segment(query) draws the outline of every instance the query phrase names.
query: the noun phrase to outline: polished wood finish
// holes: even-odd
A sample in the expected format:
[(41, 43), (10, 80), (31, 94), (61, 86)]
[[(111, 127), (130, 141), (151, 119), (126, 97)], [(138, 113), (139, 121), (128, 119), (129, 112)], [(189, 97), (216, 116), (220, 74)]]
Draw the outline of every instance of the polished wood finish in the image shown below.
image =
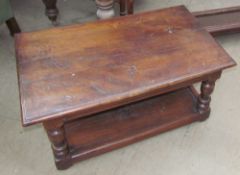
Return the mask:
[[(55, 28), (41, 31), (21, 34), (16, 36), (16, 51), (23, 125), (26, 126), (37, 123), (43, 123), (52, 146), (56, 164), (58, 169), (65, 169), (72, 165), (75, 161), (84, 159), (134, 142), (155, 134), (187, 124), (197, 120), (205, 120), (209, 115), (210, 109), (209, 105), (214, 83), (220, 76), (223, 69), (234, 66), (235, 62), (230, 57), (211, 36), (208, 32), (201, 28), (198, 22), (190, 12), (183, 6), (172, 8), (112, 19), (71, 26)], [(188, 87), (197, 82), (203, 82), (199, 96), (194, 89)]]
[(230, 33), (240, 32), (240, 6), (238, 6), (236, 7), (224, 8), (197, 12), (193, 12), (193, 13), (198, 19), (202, 27), (204, 27), (207, 31), (216, 36), (216, 35), (220, 35)]
[(13, 35), (21, 32), (21, 30), (15, 18), (16, 17), (13, 17), (9, 19), (6, 21), (6, 24), (10, 32), (11, 36), (15, 36)]
[[(184, 7), (178, 7), (119, 18), (112, 20), (101, 21), (80, 25), (75, 25), (71, 27), (63, 27), (18, 35), (16, 39), (20, 79), (20, 87), (22, 99), (23, 120), (23, 124), (26, 125), (44, 121), (48, 119), (57, 118), (68, 113), (72, 116), (82, 117), (97, 112), (145, 98), (147, 96), (154, 96), (169, 90), (169, 84), (176, 87), (182, 82), (190, 80), (232, 66), (233, 62), (228, 55), (215, 41), (207, 32), (198, 27), (199, 25), (192, 15)], [(175, 81), (176, 77), (182, 81)], [(177, 17), (171, 17), (174, 13)], [(189, 54), (195, 55), (190, 57)]]

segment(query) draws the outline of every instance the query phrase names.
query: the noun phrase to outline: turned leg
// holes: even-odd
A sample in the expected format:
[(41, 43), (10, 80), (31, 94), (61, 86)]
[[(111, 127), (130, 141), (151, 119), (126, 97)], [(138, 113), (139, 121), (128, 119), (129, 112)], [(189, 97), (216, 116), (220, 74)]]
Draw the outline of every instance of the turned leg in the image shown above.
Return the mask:
[(206, 120), (209, 116), (211, 109), (210, 110), (211, 95), (214, 89), (216, 80), (220, 78), (221, 76), (221, 71), (219, 72), (217, 72), (210, 75), (202, 82), (200, 90), (201, 91), (199, 96), (198, 97), (196, 108), (197, 110), (201, 115), (200, 121), (202, 121)]
[(128, 14), (133, 14), (134, 12), (134, 0), (127, 0), (128, 2), (127, 7), (128, 5), (127, 10), (128, 8)]
[(46, 7), (46, 11), (45, 12), (46, 14), (53, 24), (53, 25), (57, 25), (57, 21), (55, 20), (57, 20), (58, 12), (57, 5), (56, 7), (57, 0), (42, 0)]
[(11, 36), (14, 36), (15, 33), (20, 33), (21, 31), (19, 26), (15, 18), (13, 17), (9, 19), (6, 21), (6, 24), (10, 32)]
[(200, 114), (205, 114), (203, 119), (201, 120), (204, 120), (209, 117), (210, 112), (210, 108), (211, 96), (210, 96), (212, 93), (214, 89), (215, 83), (215, 81), (209, 80), (205, 81), (203, 81), (201, 85), (201, 92), (198, 98), (197, 105), (197, 109)]
[(113, 17), (115, 14), (113, 6), (114, 4), (114, 0), (95, 0), (98, 10), (97, 11), (97, 17), (101, 19), (105, 19)]
[(126, 14), (126, 0), (119, 0), (120, 8), (120, 14), (121, 16), (125, 16)]
[(65, 135), (65, 131), (63, 125), (63, 123), (59, 122), (46, 122), (42, 125), (44, 125), (46, 131), (52, 146), (53, 154), (54, 154), (55, 162), (57, 169), (62, 170), (69, 168), (72, 164), (70, 155), (69, 154), (69, 149), (66, 140)]

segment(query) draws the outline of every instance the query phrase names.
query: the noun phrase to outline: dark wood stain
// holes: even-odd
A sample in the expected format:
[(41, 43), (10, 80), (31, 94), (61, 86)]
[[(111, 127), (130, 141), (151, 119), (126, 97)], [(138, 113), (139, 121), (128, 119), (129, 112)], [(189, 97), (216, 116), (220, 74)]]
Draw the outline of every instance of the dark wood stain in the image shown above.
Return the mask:
[[(23, 108), (23, 121), (25, 125), (46, 120), (47, 116), (56, 117), (62, 117), (62, 112), (69, 111), (73, 111), (77, 115), (86, 105), (90, 108), (97, 106), (91, 99), (97, 99), (96, 103), (107, 103), (110, 101), (120, 101), (124, 98), (124, 94), (133, 89), (137, 89), (139, 95), (152, 81), (157, 82), (163, 82), (158, 84), (158, 89), (173, 81), (174, 77), (184, 78), (190, 76), (195, 77), (200, 76), (194, 72), (204, 71), (201, 74), (205, 74), (231, 66), (233, 62), (225, 52), (215, 42), (205, 31), (198, 28), (198, 23), (188, 11), (183, 7), (172, 8), (162, 11), (149, 12), (138, 15), (80, 25), (59, 28), (30, 33), (24, 33), (16, 37), (16, 41), (20, 86)], [(74, 96), (75, 98), (71, 101), (62, 103), (61, 100), (63, 96)], [(101, 77), (110, 76), (113, 81), (122, 83), (117, 86)], [(134, 66), (139, 71), (135, 72), (131, 67)], [(96, 88), (89, 88), (94, 83)], [(169, 27), (171, 27), (173, 32), (169, 33)], [(62, 86), (64, 81), (67, 86)], [(28, 85), (24, 85), (26, 81)]]
[[(157, 134), (199, 120), (201, 121), (207, 119), (210, 113), (210, 105), (211, 97), (216, 81), (220, 77), (223, 70), (236, 64), (218, 43), (214, 40), (210, 34), (201, 27), (195, 17), (183, 6), (170, 8), (118, 18), (77, 25), (69, 26), (22, 34), (16, 36), (16, 52), (23, 125), (25, 126), (37, 123), (43, 123), (51, 143), (57, 169), (66, 169), (77, 161), (109, 151)], [(202, 82), (200, 95), (191, 86), (195, 82)]]

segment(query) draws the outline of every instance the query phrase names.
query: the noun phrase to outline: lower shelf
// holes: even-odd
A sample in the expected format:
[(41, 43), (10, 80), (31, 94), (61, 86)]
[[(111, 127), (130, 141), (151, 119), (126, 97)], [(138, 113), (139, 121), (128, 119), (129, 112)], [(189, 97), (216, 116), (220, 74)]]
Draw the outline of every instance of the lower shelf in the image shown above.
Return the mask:
[(192, 88), (186, 88), (177, 91), (135, 103), (111, 110), (89, 117), (80, 119), (65, 125), (67, 141), (70, 149), (70, 153), (73, 161), (81, 160), (107, 152), (112, 150), (160, 133), (178, 127), (191, 123), (198, 120), (202, 120), (206, 118), (208, 114), (201, 115), (195, 110), (197, 94)]

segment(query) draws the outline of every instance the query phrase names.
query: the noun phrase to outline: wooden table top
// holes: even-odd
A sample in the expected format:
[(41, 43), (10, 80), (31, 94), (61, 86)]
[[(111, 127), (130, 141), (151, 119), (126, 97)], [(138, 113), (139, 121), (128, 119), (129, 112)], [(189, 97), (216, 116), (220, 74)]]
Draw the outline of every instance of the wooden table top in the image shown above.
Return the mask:
[(200, 28), (198, 23), (188, 10), (182, 6), (129, 16), (77, 25), (56, 28), (29, 33), (23, 33), (16, 36), (16, 51), (20, 93), (23, 125), (28, 125), (55, 118), (77, 116), (82, 117), (86, 115), (115, 107), (134, 101), (162, 93), (159, 89), (175, 86), (182, 82), (200, 77), (223, 69), (235, 65), (235, 63), (229, 56), (215, 41), (206, 31)]

